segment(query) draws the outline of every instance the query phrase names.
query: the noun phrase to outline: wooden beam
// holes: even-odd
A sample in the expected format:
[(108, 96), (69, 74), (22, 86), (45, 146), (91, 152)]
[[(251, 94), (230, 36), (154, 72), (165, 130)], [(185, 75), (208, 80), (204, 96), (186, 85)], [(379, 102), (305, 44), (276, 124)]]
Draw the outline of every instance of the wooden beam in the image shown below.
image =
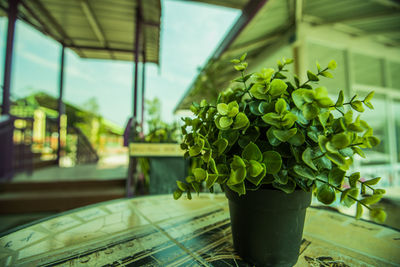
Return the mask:
[(83, 12), (85, 14), (87, 21), (88, 19), (89, 24), (97, 38), (102, 46), (106, 46), (106, 39), (103, 31), (97, 19), (94, 14), (93, 10), (87, 0), (80, 0), (80, 4)]
[[(43, 5), (40, 1), (36, 0), (30, 0), (29, 2), (33, 3), (44, 17), (50, 22), (53, 27), (58, 33), (58, 34), (62, 36), (63, 40), (60, 41), (66, 45), (73, 45), (73, 41), (72, 40), (67, 34), (62, 27), (50, 13)], [(41, 25), (45, 27), (47, 26), (43, 25)]]
[(362, 21), (378, 19), (386, 19), (390, 17), (395, 17), (399, 16), (399, 11), (398, 9), (396, 10), (392, 10), (383, 12), (375, 13), (361, 14), (348, 17), (344, 18), (338, 18), (331, 20), (323, 20), (319, 22), (313, 23), (313, 24), (317, 26), (324, 25), (330, 25), (338, 23), (346, 24), (347, 23), (362, 22)]
[[(104, 32), (101, 27), (99, 22), (95, 15), (93, 10), (88, 1), (89, 0), (80, 0), (80, 3), (83, 11), (89, 23), (89, 24), (97, 38), (102, 46), (107, 47), (109, 46), (108, 42), (106, 39)], [(112, 59), (116, 59), (112, 51), (109, 51), (110, 55)]]

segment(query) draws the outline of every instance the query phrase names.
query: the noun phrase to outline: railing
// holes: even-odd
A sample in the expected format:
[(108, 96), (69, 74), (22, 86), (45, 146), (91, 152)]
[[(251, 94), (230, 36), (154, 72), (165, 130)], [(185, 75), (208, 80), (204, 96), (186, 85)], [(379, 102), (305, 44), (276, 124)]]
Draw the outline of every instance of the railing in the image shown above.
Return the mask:
[(0, 118), (0, 180), (8, 180), (12, 178), (13, 174), (13, 138), (14, 122), (14, 118), (10, 116), (6, 115), (1, 115)]
[(76, 164), (95, 163), (99, 160), (99, 157), (96, 151), (86, 136), (80, 129), (74, 126), (69, 126), (69, 131), (77, 135), (77, 141), (76, 160)]

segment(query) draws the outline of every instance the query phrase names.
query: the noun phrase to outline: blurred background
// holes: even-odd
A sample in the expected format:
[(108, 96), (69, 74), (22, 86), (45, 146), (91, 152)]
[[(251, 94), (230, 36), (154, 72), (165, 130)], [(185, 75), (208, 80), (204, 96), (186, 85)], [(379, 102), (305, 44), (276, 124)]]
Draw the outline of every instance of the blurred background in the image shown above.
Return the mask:
[[(367, 159), (356, 158), (354, 170), (360, 171), (365, 178), (381, 177), (380, 186), (388, 191), (382, 202), (388, 212), (387, 225), (399, 228), (400, 182), (400, 117), (396, 116), (400, 110), (400, 2), (392, 0), (284, 0), (147, 0), (140, 4), (140, 0), (75, 0), (71, 1), (51, 0), (0, 0), (0, 76), (2, 112), (0, 119), (0, 232), (62, 211), (116, 198), (173, 192), (176, 178), (184, 178), (190, 164), (180, 156), (169, 157), (135, 156), (129, 151), (129, 143), (178, 144), (180, 140), (180, 116), (190, 116), (190, 104), (205, 98), (213, 103), (220, 91), (231, 86), (236, 74), (228, 60), (248, 52), (249, 73), (265, 67), (276, 67), (276, 61), (283, 57), (296, 59), (290, 69), (304, 80), (307, 69), (316, 70), (316, 60), (323, 66), (333, 59), (339, 64), (332, 79), (323, 79), (320, 84), (327, 87), (333, 99), (341, 89), (349, 99), (354, 93), (362, 97), (374, 89), (373, 112), (366, 110), (362, 117), (374, 128), (374, 134), (381, 139), (381, 144), (373, 150), (365, 150)], [(172, 165), (177, 171), (165, 179), (165, 170), (171, 170)], [(9, 18), (15, 21), (15, 27), (10, 30)], [(350, 214), (355, 210), (341, 210)]]

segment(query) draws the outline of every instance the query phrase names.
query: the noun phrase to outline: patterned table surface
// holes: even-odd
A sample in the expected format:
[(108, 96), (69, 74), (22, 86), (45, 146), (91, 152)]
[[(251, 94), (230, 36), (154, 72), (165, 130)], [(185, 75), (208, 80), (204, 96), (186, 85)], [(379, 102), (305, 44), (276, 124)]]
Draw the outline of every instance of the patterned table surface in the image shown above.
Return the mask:
[[(202, 194), (190, 200), (184, 199), (176, 201), (169, 195), (165, 195), (116, 200), (78, 209), (24, 228), (4, 236), (0, 237), (0, 266), (74, 266), (79, 265), (98, 266), (249, 266), (233, 251), (228, 205), (224, 195)], [(300, 256), (296, 266), (400, 266), (400, 232), (395, 230), (364, 221), (357, 221), (351, 217), (326, 210), (308, 208)]]

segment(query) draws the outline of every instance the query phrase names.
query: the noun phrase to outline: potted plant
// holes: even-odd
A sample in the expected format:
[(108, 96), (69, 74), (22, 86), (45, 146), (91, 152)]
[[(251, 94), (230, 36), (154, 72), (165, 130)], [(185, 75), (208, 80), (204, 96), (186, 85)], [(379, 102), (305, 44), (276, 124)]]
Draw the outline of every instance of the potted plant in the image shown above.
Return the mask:
[(256, 265), (270, 266), (293, 266), (297, 261), (302, 234), (306, 208), (310, 205), (312, 192), (322, 204), (332, 204), (340, 194), (340, 202), (345, 206), (357, 205), (356, 218), (360, 218), (364, 208), (368, 209), (371, 217), (378, 221), (384, 221), (386, 216), (384, 210), (369, 206), (380, 200), (385, 191), (381, 189), (374, 189), (380, 178), (361, 180), (359, 172), (347, 174), (356, 153), (364, 158), (363, 148), (370, 148), (379, 144), (379, 139), (373, 136), (373, 131), (366, 121), (361, 120), (359, 115), (355, 116), (354, 112), (364, 112), (364, 106), (373, 109), (371, 99), (374, 93), (370, 93), (361, 101), (356, 95), (345, 103), (343, 91), (339, 91), (337, 101), (330, 100), (326, 87), (312, 88), (322, 77), (332, 78), (330, 71), (336, 68), (336, 61), (331, 61), (326, 68), (321, 68), (317, 62), (317, 73), (307, 72), (307, 81), (301, 83), (296, 75), (293, 75), (294, 83), (288, 80), (286, 67), (294, 61), (286, 58), (278, 62), (278, 69), (266, 68), (254, 74), (246, 74), (247, 65), (244, 54), (240, 59), (233, 59), (234, 67), (242, 75), (233, 81), (242, 84), (233, 89), (228, 89), (220, 93), (214, 106), (204, 100), (191, 106), (195, 118), (184, 118), (182, 149), (186, 150), (186, 156), (195, 159), (199, 162), (198, 167), (192, 170), (193, 175), (187, 177), (185, 182), (177, 181), (178, 188), (174, 193), (174, 198), (178, 199), (185, 191), (190, 200), (192, 191), (199, 192), (204, 181), (208, 191), (213, 192), (215, 183), (221, 185), (229, 201), (233, 240), (235, 249), (242, 258)]

